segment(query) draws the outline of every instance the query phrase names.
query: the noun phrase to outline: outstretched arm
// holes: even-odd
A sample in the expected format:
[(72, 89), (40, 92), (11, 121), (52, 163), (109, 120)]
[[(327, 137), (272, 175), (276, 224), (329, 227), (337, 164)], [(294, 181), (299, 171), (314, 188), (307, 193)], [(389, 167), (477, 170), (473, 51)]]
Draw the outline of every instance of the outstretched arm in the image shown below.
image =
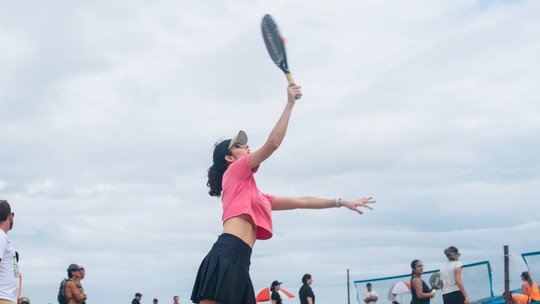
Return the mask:
[(361, 214), (363, 213), (359, 208), (364, 208), (373, 209), (370, 205), (376, 202), (370, 197), (364, 197), (357, 200), (347, 200), (338, 198), (336, 199), (329, 199), (313, 197), (300, 197), (296, 198), (284, 197), (275, 197), (272, 202), (272, 210), (280, 210), (303, 209), (320, 209), (340, 207), (343, 206), (348, 208)]
[(266, 142), (257, 151), (253, 152), (250, 161), (250, 167), (254, 168), (261, 164), (265, 160), (272, 155), (273, 152), (278, 149), (283, 140), (285, 136), (292, 111), (292, 109), (296, 101), (295, 96), (301, 94), (301, 87), (295, 84), (290, 83), (287, 90), (288, 94), (287, 103), (278, 121), (272, 130)]

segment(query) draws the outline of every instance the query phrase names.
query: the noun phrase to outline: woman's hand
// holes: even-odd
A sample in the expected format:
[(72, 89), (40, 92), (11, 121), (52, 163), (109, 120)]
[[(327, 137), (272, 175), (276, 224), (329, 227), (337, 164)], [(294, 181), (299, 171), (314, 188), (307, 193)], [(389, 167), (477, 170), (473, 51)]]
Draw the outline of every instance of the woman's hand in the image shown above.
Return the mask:
[(293, 83), (289, 83), (289, 85), (287, 89), (288, 95), (288, 103), (290, 104), (294, 104), (297, 98), (295, 97), (298, 96), (302, 96), (301, 87)]
[(374, 209), (369, 205), (375, 203), (375, 200), (372, 200), (372, 197), (364, 197), (355, 201), (350, 201), (341, 199), (340, 202), (341, 206), (344, 206), (350, 209), (359, 213), (359, 214), (363, 214), (363, 212), (358, 208), (367, 208), (371, 210)]

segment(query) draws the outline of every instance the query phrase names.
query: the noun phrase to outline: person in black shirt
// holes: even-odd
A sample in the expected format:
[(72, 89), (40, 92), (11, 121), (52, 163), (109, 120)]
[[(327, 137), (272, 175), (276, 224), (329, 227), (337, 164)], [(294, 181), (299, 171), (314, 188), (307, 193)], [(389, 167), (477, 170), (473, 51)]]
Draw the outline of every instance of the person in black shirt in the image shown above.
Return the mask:
[(280, 290), (282, 282), (278, 282), (277, 280), (272, 282), (270, 290), (271, 292), (271, 304), (282, 304), (282, 300), (280, 295), (278, 291)]
[(135, 297), (132, 301), (132, 304), (140, 304), (140, 301), (142, 297), (142, 294), (141, 293), (137, 293), (136, 292)]
[(413, 260), (411, 263), (412, 272), (411, 283), (411, 293), (412, 297), (411, 304), (429, 304), (431, 298), (435, 297), (435, 291), (431, 288), (422, 280), (421, 276), (423, 272), (423, 263), (419, 260)]
[(313, 279), (311, 275), (310, 274), (306, 274), (302, 277), (302, 281), (303, 285), (300, 289), (299, 292), (300, 303), (303, 304), (315, 304), (315, 297), (311, 287), (310, 286), (312, 283)]

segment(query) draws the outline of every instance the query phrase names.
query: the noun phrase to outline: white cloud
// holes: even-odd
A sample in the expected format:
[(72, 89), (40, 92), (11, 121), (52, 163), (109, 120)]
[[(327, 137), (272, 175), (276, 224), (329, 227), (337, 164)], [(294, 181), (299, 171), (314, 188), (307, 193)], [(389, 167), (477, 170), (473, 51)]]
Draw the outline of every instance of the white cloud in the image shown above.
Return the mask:
[[(52, 303), (68, 263), (84, 264), (88, 274), (83, 283), (92, 301), (102, 303), (129, 301), (137, 291), (143, 293), (143, 303), (157, 297), (164, 303), (177, 293), (187, 303), (198, 264), (221, 231), (221, 201), (207, 195), (206, 176), (214, 142), (242, 129), (248, 132), (252, 149), (262, 145), (285, 103), (285, 78), (269, 59), (260, 36), (259, 19), (266, 13), (273, 14), (286, 37), (291, 71), (303, 88), (304, 97), (296, 105), (284, 145), (261, 168), (256, 179), (264, 192), (289, 196), (309, 195), (352, 198), (372, 194), (377, 200), (374, 210), (361, 216), (345, 210), (275, 212), (275, 238), (256, 244), (251, 271), (256, 290), (276, 279), (284, 281), (283, 287), (296, 295), (303, 273), (313, 273), (318, 304), (346, 301), (345, 272), (350, 268), (352, 280), (407, 273), (410, 261), (418, 257), (431, 266), (442, 263), (441, 249), (452, 244), (461, 249), (465, 263), (489, 259), (494, 265), (494, 282), (500, 282), (502, 245), (509, 245), (513, 253), (539, 250), (530, 241), (537, 234), (539, 222), (532, 206), (540, 193), (538, 171), (540, 110), (537, 100), (539, 79), (538, 3), (533, 1), (369, 2), (323, 1), (216, 1), (204, 2), (166, 1), (150, 5), (144, 1), (94, 2), (3, 3), (0, 15), (0, 125), (0, 198), (9, 200), (18, 216), (10, 236), (19, 252), (24, 279), (23, 294), (36, 302)], [(513, 269), (525, 267), (517, 260)]]

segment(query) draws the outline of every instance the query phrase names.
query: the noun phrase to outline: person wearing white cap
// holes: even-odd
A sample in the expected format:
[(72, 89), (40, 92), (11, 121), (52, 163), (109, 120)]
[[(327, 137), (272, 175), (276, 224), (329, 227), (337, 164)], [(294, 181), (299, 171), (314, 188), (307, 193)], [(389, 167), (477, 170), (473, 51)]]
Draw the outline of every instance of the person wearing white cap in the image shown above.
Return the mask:
[(278, 149), (284, 139), (293, 108), (296, 102), (295, 96), (301, 95), (301, 87), (291, 82), (287, 89), (287, 103), (266, 141), (260, 148), (252, 152), (247, 142), (247, 134), (241, 130), (232, 138), (216, 144), (213, 154), (213, 163), (208, 172), (209, 195), (222, 198), (222, 212), (223, 232), (200, 265), (190, 299), (195, 303), (211, 304), (217, 303), (256, 304), (255, 295), (249, 272), (252, 249), (257, 239), (262, 240), (270, 239), (273, 234), (271, 211), (277, 210), (306, 209), (320, 209), (344, 206), (361, 214), (360, 207), (372, 209), (369, 205), (374, 202), (371, 197), (354, 200), (347, 200), (339, 198), (327, 199), (307, 196), (294, 198), (290, 197), (273, 196), (262, 192), (258, 189), (254, 176), (260, 165)]

